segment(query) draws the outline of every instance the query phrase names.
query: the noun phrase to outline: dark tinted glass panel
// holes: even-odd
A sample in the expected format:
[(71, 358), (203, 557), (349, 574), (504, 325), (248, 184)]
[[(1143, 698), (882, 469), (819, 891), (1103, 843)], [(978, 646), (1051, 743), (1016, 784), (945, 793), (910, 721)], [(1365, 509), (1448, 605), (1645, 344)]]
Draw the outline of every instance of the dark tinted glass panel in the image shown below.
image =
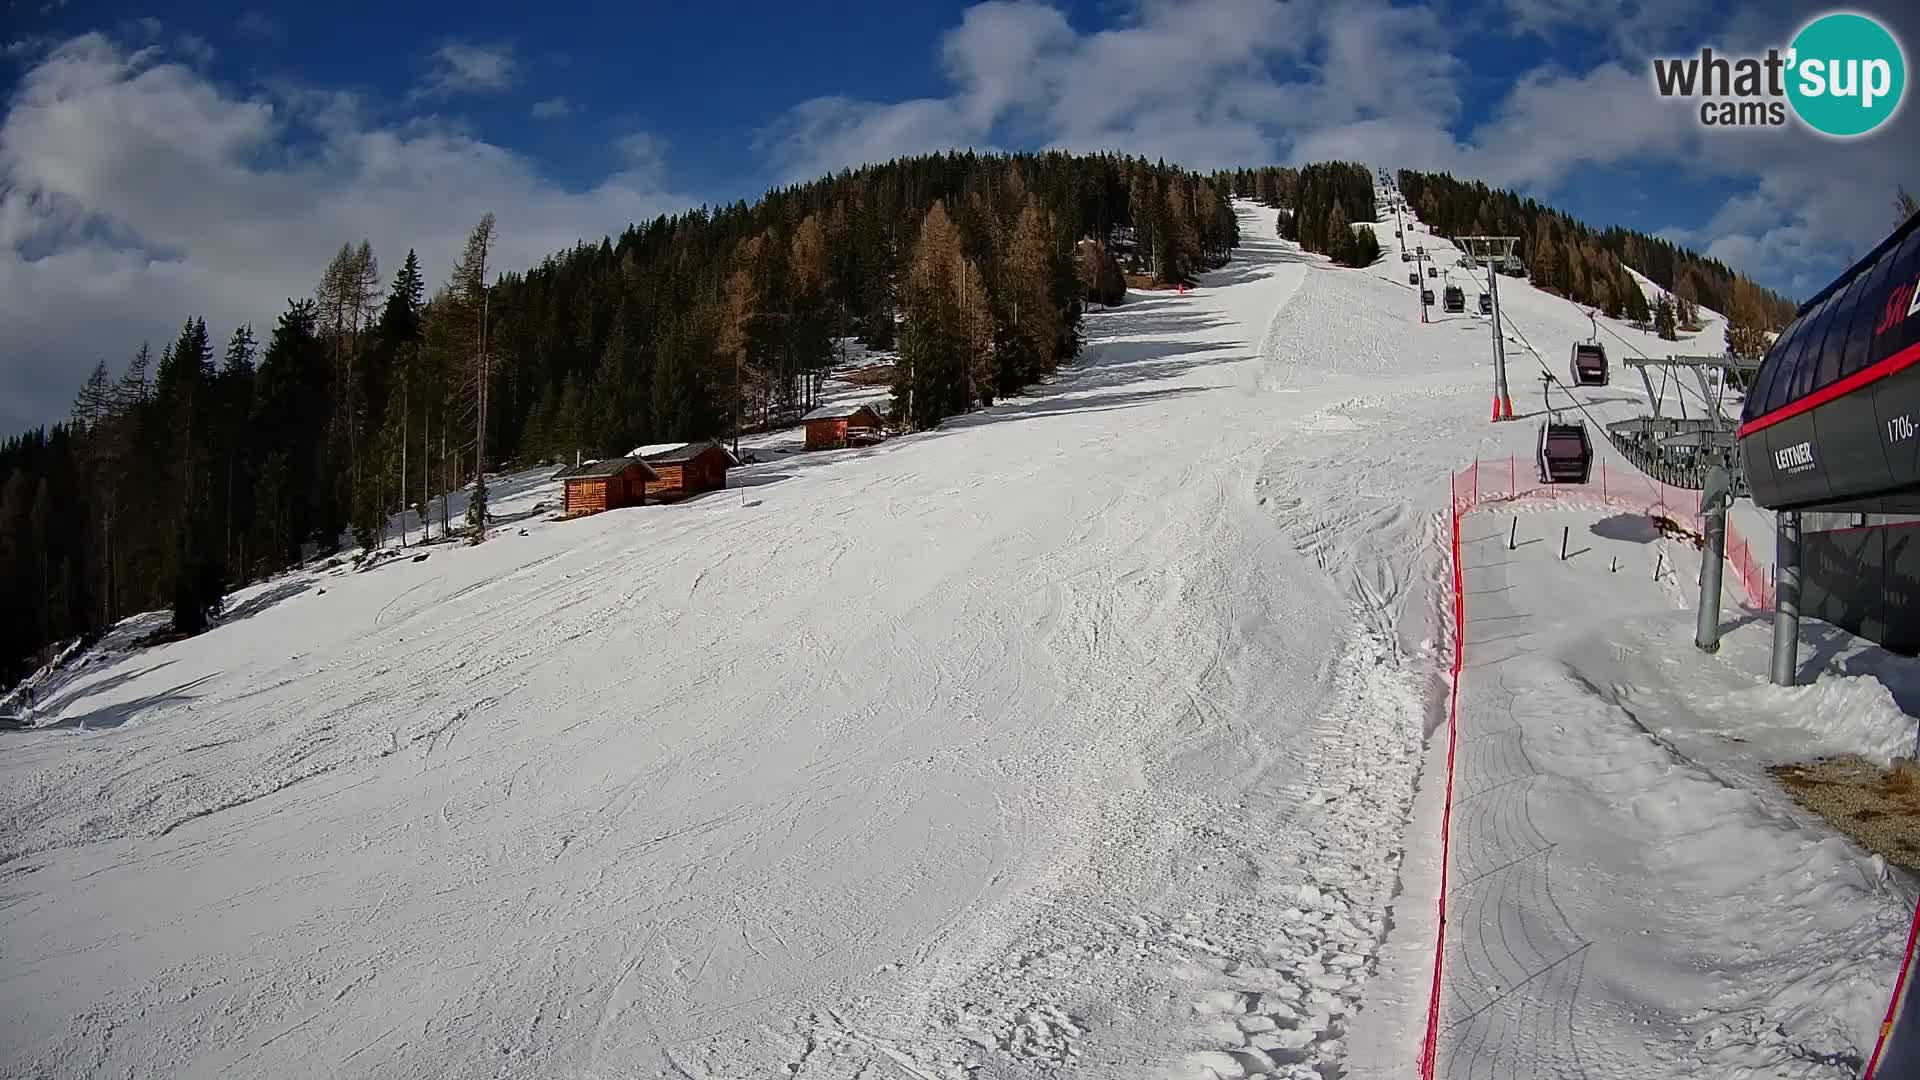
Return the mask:
[(1829, 330), (1824, 338), (1821, 352), (1817, 356), (1809, 355), (1799, 367), (1813, 371), (1810, 389), (1817, 389), (1829, 385), (1839, 377), (1842, 356), (1848, 342), (1855, 314), (1872, 276), (1871, 272), (1861, 274), (1840, 296), (1838, 303), (1828, 317)]
[(1837, 291), (1822, 304), (1803, 346), (1798, 349), (1794, 364), (1793, 380), (1785, 398), (1789, 402), (1799, 400), (1813, 389), (1813, 382), (1825, 342), (1832, 334), (1833, 316), (1847, 294), (1847, 289)]
[[(1865, 276), (1864, 291), (1857, 302), (1840, 365), (1839, 375), (1843, 377), (1855, 373), (1868, 365), (1874, 338), (1887, 307), (1889, 296), (1896, 281), (1895, 268), (1901, 263), (1897, 249), (1884, 256)], [(1912, 245), (1920, 236), (1917, 231), (1903, 247)]]
[(1782, 370), (1774, 383), (1769, 389), (1765, 411), (1771, 412), (1794, 398), (1793, 388), (1798, 379), (1800, 357), (1805, 356), (1810, 346), (1816, 350), (1826, 331), (1824, 316), (1831, 303), (1830, 299), (1807, 313), (1800, 328), (1781, 357)]
[(1750, 420), (1762, 414), (1771, 388), (1786, 367), (1783, 362), (1797, 335), (1805, 323), (1803, 319), (1792, 321), (1770, 348), (1756, 376), (1754, 385), (1750, 388), (1743, 410), (1743, 420)]
[[(1890, 315), (1891, 320), (1885, 329), (1875, 336), (1869, 349), (1865, 364), (1870, 365), (1894, 355), (1920, 342), (1920, 312), (1907, 314), (1912, 305), (1912, 290), (1920, 286), (1920, 228), (1906, 239), (1894, 256), (1895, 264), (1882, 290), (1879, 305), (1883, 315)], [(1907, 303), (1897, 305), (1891, 313), (1885, 310), (1893, 292), (1903, 287), (1907, 289)], [(1874, 323), (1877, 328), (1881, 321), (1875, 318)]]
[(1548, 438), (1548, 449), (1550, 456), (1557, 458), (1577, 458), (1585, 453), (1585, 447), (1583, 443), (1578, 437), (1564, 436), (1553, 436)]

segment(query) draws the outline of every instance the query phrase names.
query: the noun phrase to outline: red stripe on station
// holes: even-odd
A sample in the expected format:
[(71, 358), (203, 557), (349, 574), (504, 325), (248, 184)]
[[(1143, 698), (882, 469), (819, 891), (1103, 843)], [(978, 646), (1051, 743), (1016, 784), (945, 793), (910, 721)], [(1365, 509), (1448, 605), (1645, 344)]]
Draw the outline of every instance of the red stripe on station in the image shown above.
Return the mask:
[(1920, 343), (1916, 343), (1857, 372), (1770, 412), (1757, 417), (1742, 425), (1738, 434), (1742, 438), (1811, 410), (1866, 386), (1889, 377), (1920, 361)]

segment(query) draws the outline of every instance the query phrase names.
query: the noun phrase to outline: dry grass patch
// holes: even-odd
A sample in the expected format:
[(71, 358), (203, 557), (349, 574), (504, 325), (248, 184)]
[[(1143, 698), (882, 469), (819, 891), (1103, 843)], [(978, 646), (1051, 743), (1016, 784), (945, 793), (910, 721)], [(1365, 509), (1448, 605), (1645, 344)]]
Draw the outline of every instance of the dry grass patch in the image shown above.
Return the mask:
[(1865, 848), (1910, 871), (1920, 872), (1920, 764), (1902, 758), (1889, 771), (1855, 755), (1844, 755), (1802, 764), (1773, 766), (1768, 770), (1780, 780), (1798, 804), (1816, 813)]

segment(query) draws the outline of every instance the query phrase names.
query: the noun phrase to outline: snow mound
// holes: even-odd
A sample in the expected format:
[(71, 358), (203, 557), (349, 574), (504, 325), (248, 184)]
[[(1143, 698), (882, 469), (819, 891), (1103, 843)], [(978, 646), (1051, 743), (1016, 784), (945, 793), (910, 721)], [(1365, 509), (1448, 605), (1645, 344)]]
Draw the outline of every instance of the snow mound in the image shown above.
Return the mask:
[(1831, 753), (1855, 753), (1884, 767), (1890, 767), (1895, 757), (1914, 755), (1916, 720), (1902, 711), (1888, 687), (1872, 675), (1827, 675), (1811, 685), (1788, 687), (1766, 685), (1734, 692), (1728, 703), (1736, 710), (1752, 709), (1789, 717), (1830, 746)]

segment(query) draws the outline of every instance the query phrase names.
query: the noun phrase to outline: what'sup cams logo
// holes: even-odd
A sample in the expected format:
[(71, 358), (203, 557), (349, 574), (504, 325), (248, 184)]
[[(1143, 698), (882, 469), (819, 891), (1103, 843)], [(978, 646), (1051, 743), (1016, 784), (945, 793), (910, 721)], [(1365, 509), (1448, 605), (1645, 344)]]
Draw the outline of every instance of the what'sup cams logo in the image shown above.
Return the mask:
[(1790, 112), (1812, 130), (1837, 139), (1866, 135), (1887, 123), (1898, 112), (1905, 90), (1905, 60), (1901, 44), (1874, 18), (1846, 11), (1821, 15), (1804, 26), (1786, 49), (1770, 49), (1762, 56), (1724, 56), (1704, 47), (1698, 56), (1657, 58), (1652, 62), (1656, 92), (1663, 98), (1697, 100), (1701, 125), (1718, 128), (1784, 127)]

